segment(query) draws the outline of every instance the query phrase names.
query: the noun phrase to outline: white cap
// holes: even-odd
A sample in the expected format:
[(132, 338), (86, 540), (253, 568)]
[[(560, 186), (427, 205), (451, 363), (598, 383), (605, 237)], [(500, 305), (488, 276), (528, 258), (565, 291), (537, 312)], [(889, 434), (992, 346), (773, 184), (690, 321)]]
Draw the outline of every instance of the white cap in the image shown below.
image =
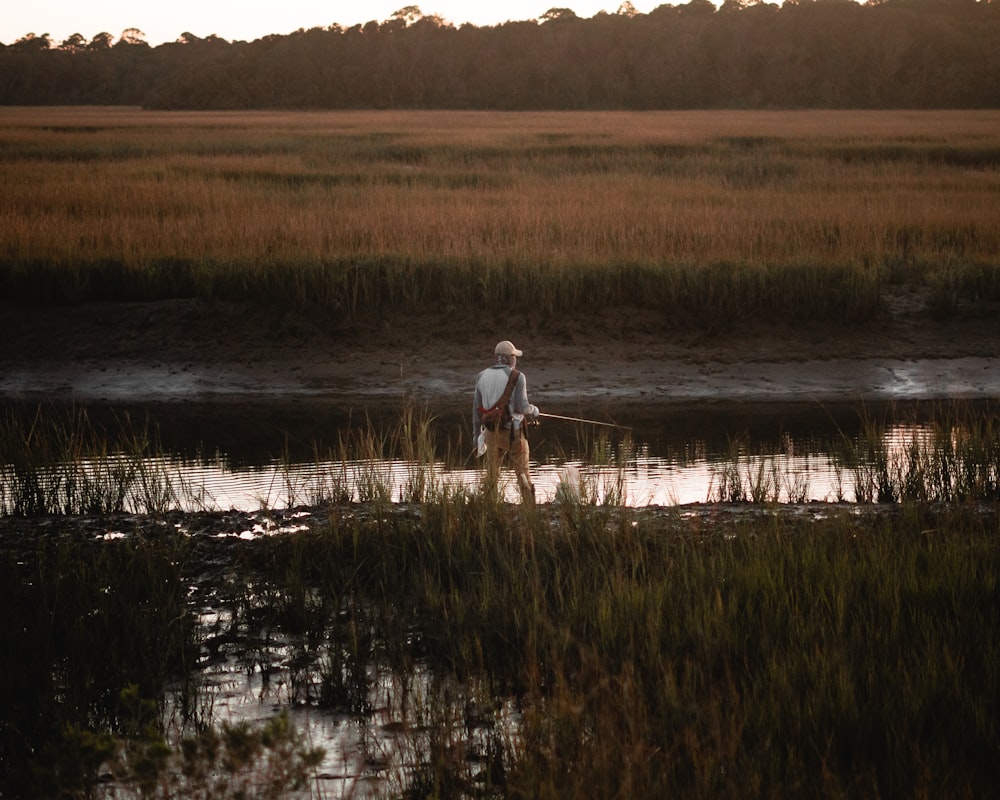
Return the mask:
[(523, 355), (523, 352), (515, 347), (512, 342), (505, 340), (498, 343), (495, 348), (495, 354), (500, 355), (515, 356), (519, 357)]

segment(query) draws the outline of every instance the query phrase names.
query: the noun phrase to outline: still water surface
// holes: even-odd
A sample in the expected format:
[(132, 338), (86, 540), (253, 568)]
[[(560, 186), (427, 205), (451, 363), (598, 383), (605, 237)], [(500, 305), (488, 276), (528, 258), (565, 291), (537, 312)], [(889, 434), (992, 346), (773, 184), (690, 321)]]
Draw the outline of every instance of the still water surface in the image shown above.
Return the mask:
[[(920, 405), (868, 407), (755, 404), (703, 404), (700, 408), (643, 407), (619, 414), (614, 427), (550, 420), (531, 430), (532, 473), (539, 502), (550, 502), (568, 487), (588, 502), (621, 502), (631, 506), (668, 505), (746, 499), (786, 502), (859, 500), (857, 468), (846, 455), (864, 438), (870, 443), (873, 429), (885, 450), (904, 452), (909, 443), (926, 435)], [(90, 409), (89, 419), (109, 429), (125, 420), (156, 432), (158, 454), (142, 460), (139, 491), (129, 501), (133, 511), (142, 511), (147, 487), (168, 488), (172, 506), (187, 510), (254, 510), (319, 504), (331, 500), (407, 502), (441, 491), (476, 490), (482, 477), (482, 461), (474, 456), (464, 408), (439, 410), (428, 425), (435, 455), (421, 462), (391, 456), (392, 446), (377, 449), (379, 457), (359, 459), (344, 444), (358, 429), (392, 431), (399, 414), (298, 405), (242, 405), (235, 410), (212, 405), (163, 404), (140, 407)], [(88, 465), (94, 472), (115, 470), (112, 454)], [(507, 472), (502, 481), (508, 500), (519, 499), (513, 477)], [(604, 421), (611, 417), (599, 409), (584, 409), (579, 415)], [(123, 465), (133, 457), (121, 454)], [(392, 433), (378, 441), (391, 442)]]
[[(770, 454), (738, 454), (709, 453), (696, 447), (679, 455), (654, 455), (646, 445), (633, 453), (616, 450), (613, 456), (622, 460), (611, 465), (593, 464), (572, 456), (540, 463), (533, 460), (532, 471), (538, 502), (551, 502), (570, 485), (581, 500), (598, 503), (623, 501), (628, 506), (673, 505), (731, 499), (721, 495), (724, 480), (730, 487), (735, 476), (747, 492), (762, 491), (764, 499), (788, 502), (855, 500), (853, 475), (830, 453), (814, 452), (796, 453), (794, 440), (788, 439), (789, 451)], [(451, 469), (441, 462), (431, 465), (400, 460), (322, 461), (295, 464), (277, 460), (261, 465), (231, 466), (222, 457), (201, 462), (168, 457), (150, 460), (146, 468), (170, 482), (182, 510), (254, 510), (319, 504), (331, 500), (364, 501), (380, 496), (383, 487), (389, 491), (385, 499), (395, 503), (420, 499), (415, 487), (426, 486), (428, 491), (477, 490), (483, 473), (479, 468)], [(519, 500), (513, 474), (505, 470), (500, 478), (507, 500)], [(889, 430), (888, 438), (902, 440), (913, 434), (911, 427)]]

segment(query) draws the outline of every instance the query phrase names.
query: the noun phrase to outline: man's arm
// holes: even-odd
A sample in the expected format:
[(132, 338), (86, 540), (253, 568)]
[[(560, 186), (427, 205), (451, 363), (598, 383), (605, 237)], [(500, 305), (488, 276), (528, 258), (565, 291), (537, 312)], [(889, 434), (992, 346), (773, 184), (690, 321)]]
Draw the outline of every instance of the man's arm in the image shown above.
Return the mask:
[(479, 409), (482, 407), (482, 398), (480, 385), (478, 379), (474, 393), (474, 398), (472, 415), (473, 435), (473, 440), (478, 436), (481, 426), (481, 417)]
[(512, 407), (514, 412), (533, 419), (537, 418), (539, 411), (538, 407), (530, 403), (527, 396), (527, 381), (526, 377), (522, 372), (515, 387), (513, 394)]

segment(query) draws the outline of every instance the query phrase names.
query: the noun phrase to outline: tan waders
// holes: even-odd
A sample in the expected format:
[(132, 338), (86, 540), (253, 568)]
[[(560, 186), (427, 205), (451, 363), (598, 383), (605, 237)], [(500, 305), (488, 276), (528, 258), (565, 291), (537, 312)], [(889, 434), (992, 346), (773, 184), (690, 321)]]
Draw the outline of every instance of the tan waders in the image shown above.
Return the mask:
[(491, 481), (497, 482), (500, 467), (504, 457), (508, 458), (517, 479), (522, 501), (533, 503), (535, 499), (534, 488), (530, 478), (529, 465), (530, 450), (528, 442), (521, 429), (516, 430), (502, 429), (496, 431), (486, 428), (485, 433), (489, 475)]

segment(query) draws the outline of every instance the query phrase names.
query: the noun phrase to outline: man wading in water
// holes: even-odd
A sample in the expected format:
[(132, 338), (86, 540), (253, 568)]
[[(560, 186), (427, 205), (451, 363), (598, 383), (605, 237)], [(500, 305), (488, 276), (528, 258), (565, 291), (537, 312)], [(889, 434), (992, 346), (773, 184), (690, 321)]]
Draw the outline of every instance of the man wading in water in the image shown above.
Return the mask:
[(476, 381), (473, 410), (473, 437), (478, 443), (478, 455), (489, 453), (487, 465), (489, 485), (495, 486), (501, 461), (505, 455), (509, 455), (521, 494), (522, 501), (534, 502), (534, 489), (529, 472), (529, 447), (524, 430), (526, 421), (536, 421), (540, 410), (528, 401), (525, 375), (516, 369), (517, 358), (524, 353), (506, 339), (495, 346), (495, 363), (478, 374)]

